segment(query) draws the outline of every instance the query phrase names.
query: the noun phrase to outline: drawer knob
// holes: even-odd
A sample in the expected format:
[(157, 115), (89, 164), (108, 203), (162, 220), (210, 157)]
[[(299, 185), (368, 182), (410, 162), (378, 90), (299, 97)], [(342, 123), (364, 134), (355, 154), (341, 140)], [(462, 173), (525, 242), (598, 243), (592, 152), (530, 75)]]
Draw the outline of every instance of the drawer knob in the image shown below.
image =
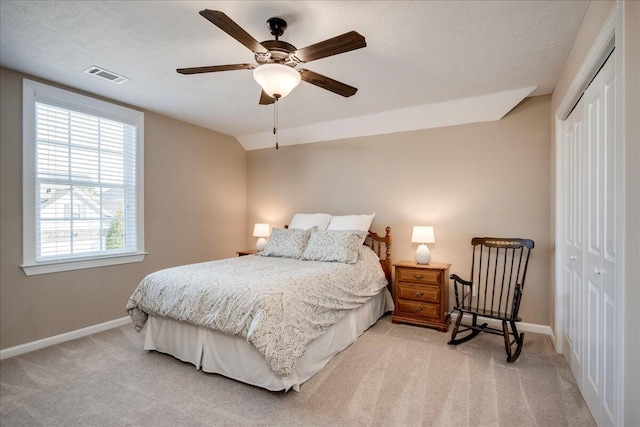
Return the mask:
[(416, 306), (414, 307), (414, 311), (419, 312), (420, 312), (424, 309), (422, 307)]
[(424, 278), (424, 275), (420, 274), (414, 274), (413, 276), (414, 278), (419, 280)]
[(425, 294), (422, 292), (414, 292), (414, 295), (417, 297), (421, 297)]

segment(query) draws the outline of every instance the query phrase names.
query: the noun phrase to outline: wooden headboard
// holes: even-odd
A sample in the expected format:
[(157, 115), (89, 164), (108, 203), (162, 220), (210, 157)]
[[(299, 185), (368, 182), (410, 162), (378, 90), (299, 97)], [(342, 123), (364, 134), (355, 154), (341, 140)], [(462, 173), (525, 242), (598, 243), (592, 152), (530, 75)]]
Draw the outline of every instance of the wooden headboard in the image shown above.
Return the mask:
[[(385, 236), (379, 236), (377, 233), (370, 231), (364, 243), (367, 246), (375, 252), (380, 259), (380, 263), (388, 282), (389, 288), (392, 284), (392, 274), (391, 241), (392, 243), (391, 234), (391, 229), (388, 225), (385, 230), (386, 232)], [(289, 228), (288, 224), (283, 227), (287, 229)]]
[(383, 270), (387, 279), (389, 286), (392, 284), (391, 277), (392, 266), (391, 249), (391, 229), (388, 225), (385, 230), (386, 232), (385, 236), (379, 236), (376, 232), (369, 231), (368, 237), (365, 240), (364, 244), (372, 249), (378, 256)]

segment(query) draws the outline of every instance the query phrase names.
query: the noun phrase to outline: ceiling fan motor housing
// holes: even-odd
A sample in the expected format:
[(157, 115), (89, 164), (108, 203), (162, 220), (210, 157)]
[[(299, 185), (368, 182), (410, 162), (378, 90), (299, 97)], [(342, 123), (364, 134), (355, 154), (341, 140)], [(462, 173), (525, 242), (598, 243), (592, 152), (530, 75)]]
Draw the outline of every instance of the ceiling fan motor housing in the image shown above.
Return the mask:
[(297, 51), (297, 48), (291, 44), (280, 40), (269, 40), (259, 43), (269, 51), (268, 53), (255, 53), (255, 59), (258, 64), (273, 63), (279, 63), (293, 67), (294, 67), (298, 64), (290, 53)]

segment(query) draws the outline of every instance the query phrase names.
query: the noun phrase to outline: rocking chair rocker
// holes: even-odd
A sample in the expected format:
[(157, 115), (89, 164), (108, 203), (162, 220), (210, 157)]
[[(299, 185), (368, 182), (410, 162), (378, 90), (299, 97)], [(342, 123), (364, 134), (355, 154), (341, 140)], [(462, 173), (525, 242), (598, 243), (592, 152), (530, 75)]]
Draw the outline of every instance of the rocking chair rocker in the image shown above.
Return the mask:
[[(454, 283), (456, 305), (452, 310), (458, 313), (449, 344), (458, 345), (476, 337), (481, 331), (503, 336), (508, 362), (514, 362), (520, 355), (523, 344), (524, 333), (518, 334), (516, 323), (522, 320), (518, 315), (524, 286), (530, 252), (534, 247), (534, 242), (528, 239), (514, 238), (472, 238), (473, 254), (470, 282), (454, 274), (450, 276)], [(478, 326), (478, 316), (502, 321), (502, 330), (489, 327), (487, 322)], [(473, 316), (471, 325), (462, 323), (465, 313)], [(460, 338), (456, 338), (458, 333), (468, 333)], [(512, 349), (514, 342), (516, 347)]]

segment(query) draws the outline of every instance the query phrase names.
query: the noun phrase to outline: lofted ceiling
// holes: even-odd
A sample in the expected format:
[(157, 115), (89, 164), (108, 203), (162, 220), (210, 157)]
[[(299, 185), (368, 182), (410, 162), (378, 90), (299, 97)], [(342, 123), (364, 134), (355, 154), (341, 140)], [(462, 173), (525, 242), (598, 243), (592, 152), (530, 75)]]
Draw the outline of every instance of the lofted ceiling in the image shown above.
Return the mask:
[[(237, 137), (247, 150), (272, 146), (273, 106), (258, 106), (260, 90), (249, 69), (187, 76), (176, 73), (176, 68), (256, 62), (252, 52), (198, 14), (203, 9), (221, 10), (260, 42), (272, 38), (264, 22), (272, 16), (284, 18), (289, 25), (281, 39), (301, 48), (355, 29), (367, 39), (365, 48), (307, 63), (304, 67), (360, 89), (348, 99), (304, 82), (278, 104), (282, 145), (488, 120), (497, 120), (525, 97), (551, 93), (589, 3), (584, 1), (138, 1), (1, 1), (0, 6), (0, 65)], [(120, 86), (82, 72), (94, 65), (132, 79)]]

